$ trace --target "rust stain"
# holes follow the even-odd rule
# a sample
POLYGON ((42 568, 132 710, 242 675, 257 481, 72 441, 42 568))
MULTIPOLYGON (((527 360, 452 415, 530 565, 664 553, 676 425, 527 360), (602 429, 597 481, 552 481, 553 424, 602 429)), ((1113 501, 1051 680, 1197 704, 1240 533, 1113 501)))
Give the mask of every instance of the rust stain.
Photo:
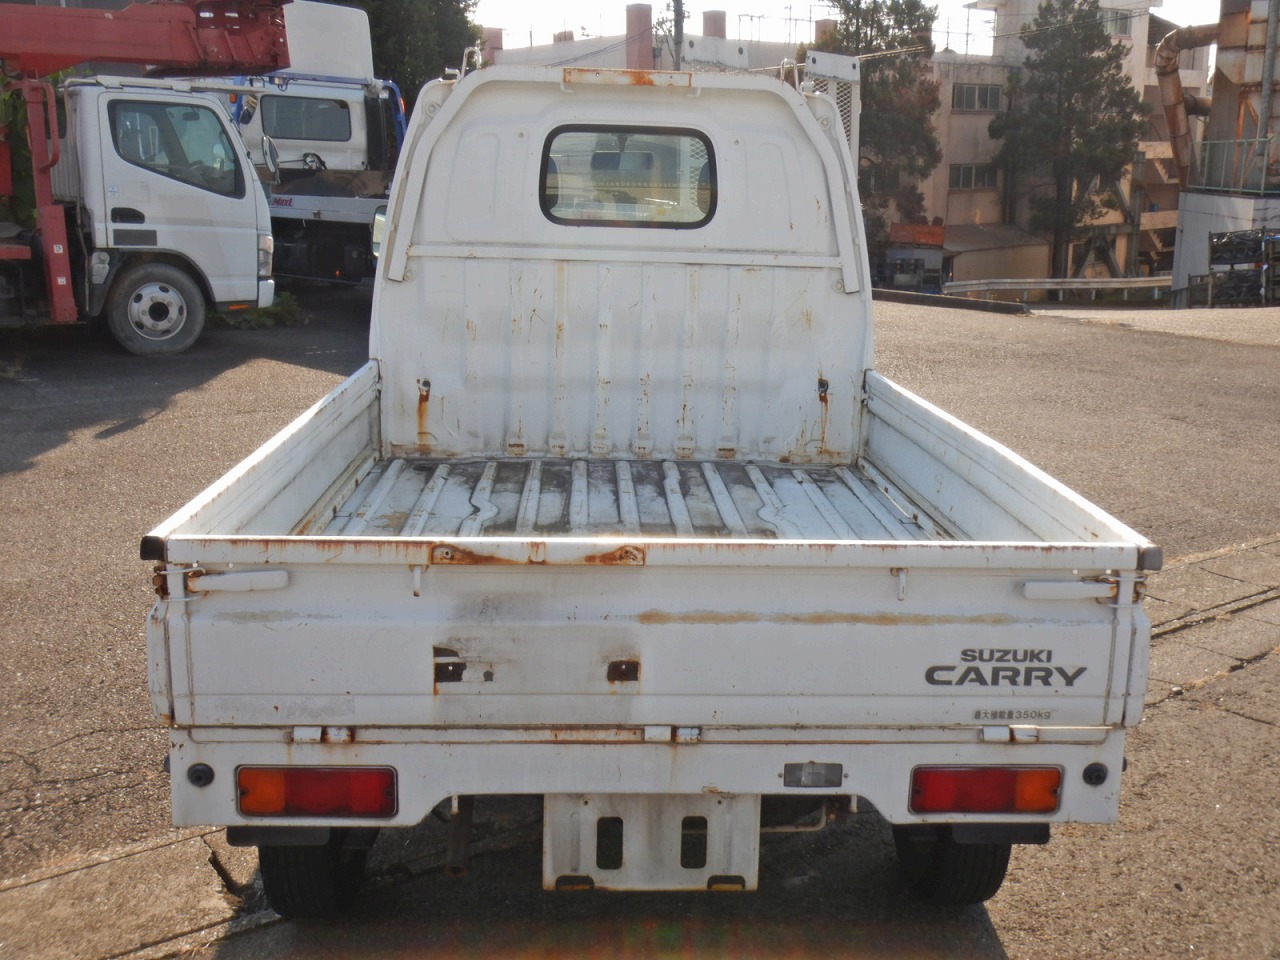
POLYGON ((829 381, 824 377, 820 375, 817 380, 818 396, 821 407, 818 447, 818 455, 822 456, 828 453, 827 435, 830 411, 829 404, 829 381))
POLYGON ((635 545, 625 545, 607 553, 590 555, 583 558, 582 563, 596 565, 624 565, 643 566, 646 562, 646 555, 643 548, 635 545))
POLYGON ((877 613, 848 613, 829 611, 789 614, 766 614, 748 611, 715 611, 711 610, 676 612, 649 610, 635 615, 636 622, 648 625, 735 625, 753 623, 814 626, 823 625, 928 626, 955 625, 976 625, 1003 626, 1017 623, 1016 618, 1003 614, 963 616, 877 613))
POLYGON ((455 545, 434 545, 431 550, 431 563, 437 565, 517 565, 517 561, 490 555, 479 554, 474 551, 455 545))
POLYGON ((479 553, 456 544, 435 544, 430 548, 430 563, 438 565, 541 565, 546 563, 545 552, 545 544, 541 542, 529 543, 531 553, 525 560, 519 560, 479 553))
POLYGON ((630 69, 600 69, 566 68, 563 73, 565 83, 580 83, 587 82, 606 83, 612 85, 639 86, 650 87, 661 85, 672 85, 674 75, 657 71, 630 69))

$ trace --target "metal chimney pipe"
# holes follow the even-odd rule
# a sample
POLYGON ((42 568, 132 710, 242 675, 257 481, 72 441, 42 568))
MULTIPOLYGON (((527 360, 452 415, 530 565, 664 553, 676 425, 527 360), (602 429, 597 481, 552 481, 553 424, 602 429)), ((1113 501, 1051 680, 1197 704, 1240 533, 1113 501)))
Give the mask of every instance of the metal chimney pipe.
POLYGON ((1280 0, 1269 0, 1265 51, 1260 93, 1258 141, 1258 158, 1262 165, 1262 183, 1266 185, 1269 144, 1271 129, 1271 113, 1273 94, 1275 83, 1275 70, 1277 37, 1280 32, 1280 0))
POLYGON ((1169 135, 1180 187, 1185 189, 1188 185, 1192 155, 1189 121, 1179 71, 1178 56, 1183 50, 1210 45, 1218 39, 1219 24, 1181 27, 1167 34, 1158 45, 1155 56, 1155 67, 1164 111, 1169 128, 1169 135))

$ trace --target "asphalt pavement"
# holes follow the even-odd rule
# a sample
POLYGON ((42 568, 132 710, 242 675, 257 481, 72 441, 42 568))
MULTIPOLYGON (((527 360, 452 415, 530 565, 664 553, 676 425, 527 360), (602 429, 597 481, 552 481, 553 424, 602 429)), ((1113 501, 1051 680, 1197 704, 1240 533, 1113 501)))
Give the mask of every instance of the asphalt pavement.
MULTIPOLYGON (((1280 904, 1275 900, 1280 871, 1280 809, 1258 806, 1258 820, 1245 828, 1258 841, 1235 876, 1208 876, 1192 861, 1164 857, 1159 853, 1161 828, 1200 830, 1209 844, 1224 817, 1235 817, 1258 796, 1274 797, 1280 765, 1275 753, 1227 750, 1215 765, 1190 769, 1175 745, 1191 730, 1235 744, 1255 742, 1258 727, 1273 733, 1280 719, 1280 548, 1279 537, 1181 560, 1149 578, 1147 608, 1155 626, 1146 718, 1132 738, 1121 823, 1115 827, 1063 827, 1046 849, 1021 848, 1007 887, 990 906, 999 941, 984 944, 981 931, 968 930, 975 953, 958 953, 929 935, 909 944, 912 957, 999 956, 1023 957, 1144 956, 1275 957, 1280 944, 1280 904), (1151 899, 1150 912, 1169 914, 1165 941, 1134 949, 1124 930, 1106 926, 1104 909, 1094 913, 1096 952, 1057 951, 1043 929, 1059 910, 1002 916, 1001 907, 1035 871, 1031 861, 1115 901, 1151 899), (1149 823, 1147 813, 1160 792, 1173 792, 1183 814, 1172 823, 1149 823), (1113 855, 1132 833, 1151 834, 1145 866, 1113 855), (1215 918, 1209 908, 1225 884, 1232 885, 1233 916, 1215 918), (1248 917, 1256 918, 1256 929, 1238 926, 1248 917)), ((227 847, 220 831, 185 830, 152 842, 103 853, 92 862, 0 882, 0 956, 35 960, 99 960, 103 958, 392 956, 400 948, 378 935, 376 898, 411 897, 428 882, 467 885, 467 879, 443 881, 447 837, 442 825, 429 821, 399 846, 380 845, 371 870, 373 879, 344 936, 333 923, 311 925, 281 922, 262 901, 254 851, 227 847)), ((538 848, 539 823, 509 813, 481 824, 483 838, 472 853, 476 859, 538 848)), ((497 928, 485 933, 473 916, 422 932, 422 956, 463 956, 447 941, 464 932, 476 954, 513 946, 497 928)), ((823 936, 787 947, 787 956, 813 957, 830 944, 823 936)), ((577 942, 577 955, 618 956, 608 942, 577 942)), ((572 943, 573 918, 544 935, 543 948, 558 937, 572 943)), ((723 956, 733 940, 705 943, 702 955, 723 956)), ((739 956, 771 955, 738 943, 739 956)), ((536 865, 519 882, 537 885, 536 865)), ((787 881, 806 874, 786 873, 779 892, 788 895, 787 881)), ((795 849, 772 851, 793 858, 795 849)), ((872 949, 865 956, 895 955, 872 949)), ((661 954, 657 939, 647 945, 661 954)))
MULTIPOLYGON (((1170 564, 1149 579, 1147 609, 1155 626, 1146 717, 1130 737, 1120 822, 1113 826, 1062 826, 1046 848, 1018 848, 1005 887, 987 906, 944 915, 909 905, 879 826, 860 815, 832 831, 766 842, 759 893, 724 897, 565 895, 538 892, 539 825, 527 807, 481 809, 470 877, 443 877, 444 831, 433 821, 375 847, 372 883, 346 921, 309 925, 280 921, 263 904, 253 851, 228 848, 219 832, 168 828, 161 734, 150 719, 136 648, 145 597, 135 539, 341 378, 363 355, 363 329, 328 313, 301 330, 223 331, 150 383, 134 361, 79 339, 0 342, 0 400, 11 408, 0 463, 0 643, 11 667, 0 688, 11 743, 0 755, 0 959, 214 957, 706 956, 1063 958, 1128 957, 1280 958, 1280 765, 1274 732, 1280 721, 1280 520, 1276 505, 1274 417, 1258 418, 1257 398, 1273 387, 1280 311, 1043 310, 1036 317, 994 319, 878 305, 880 367, 930 399, 1001 438, 1169 548, 1170 564), (1010 350, 1013 365, 1043 371, 1043 386, 1029 381, 1012 418, 999 364, 978 362, 989 349, 1010 350), (1088 349, 1095 342, 1111 353, 1137 344, 1130 383, 1088 349), (1195 404, 1211 392, 1226 422, 1201 420, 1195 404), (945 360, 973 362, 974 380, 946 372, 945 360), (1159 362, 1165 385, 1139 369, 1143 355, 1159 362), (1099 431, 1113 406, 1125 437, 1099 431), (1125 465, 1113 475, 1097 476, 1097 457, 1125 465), (1076 436, 1070 422, 1075 412, 1094 433, 1076 436), (1206 362, 1202 341, 1214 341, 1218 368, 1206 362), (1092 444, 1094 457, 1077 457, 1073 444, 1092 444), (1069 369, 1070 391, 1051 381, 1069 369), (131 386, 112 393, 113 376, 131 386)), ((358 315, 361 300, 349 293, 336 307, 358 315)))

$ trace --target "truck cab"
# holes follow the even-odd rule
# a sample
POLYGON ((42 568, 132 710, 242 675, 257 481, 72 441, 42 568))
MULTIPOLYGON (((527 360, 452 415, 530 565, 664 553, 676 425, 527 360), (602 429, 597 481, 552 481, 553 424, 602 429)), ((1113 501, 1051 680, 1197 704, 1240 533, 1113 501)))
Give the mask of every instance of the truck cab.
POLYGON ((290 62, 281 7, 287 0, 194 0, 188 3, 134 3, 117 10, 0 4, 0 61, 4 74, 6 128, 0 143, 0 253, 0 324, 71 324, 102 316, 121 346, 138 355, 183 351, 200 335, 208 307, 222 310, 266 306, 272 302, 272 242, 265 202, 240 139, 222 110, 184 83, 107 77, 71 81, 56 92, 52 77, 87 61, 144 65, 149 74, 230 75, 283 69, 290 62))
POLYGON ((385 203, 406 127, 402 96, 394 82, 375 78, 367 13, 355 8, 296 0, 284 8, 294 58, 289 68, 261 76, 232 78, 237 87, 224 88, 221 94, 251 157, 266 181, 276 243, 276 271, 281 276, 354 283, 372 279, 375 264, 371 246, 371 227, 375 211, 385 203))
MULTIPOLYGON (((70 259, 69 274, 53 279, 57 287, 72 287, 80 316, 101 319, 122 347, 141 356, 186 350, 200 335, 209 309, 223 311, 267 306, 273 302, 270 219, 264 194, 234 127, 220 106, 180 83, 107 77, 70 81, 63 90, 64 123, 52 172, 53 199, 65 212, 70 259)), ((12 295, 0 301, 0 322, 21 323, 37 319, 47 309, 36 256, 0 262, 0 273, 12 295)))
POLYGON ((85 313, 103 313, 113 335, 132 353, 161 353, 183 349, 198 337, 208 305, 219 311, 269 306, 273 301, 270 222, 265 197, 242 145, 220 107, 181 84, 102 79, 88 83, 73 83, 68 89, 68 170, 55 173, 55 195, 69 205, 82 204, 85 235, 80 237, 87 263, 85 313))
POLYGON ((405 126, 398 88, 386 80, 346 81, 320 77, 293 80, 285 84, 266 83, 249 87, 245 94, 232 94, 227 100, 253 162, 260 167, 268 164, 264 151, 267 137, 276 149, 275 164, 279 166, 281 185, 285 187, 320 170, 385 172, 384 188, 393 169, 405 126))

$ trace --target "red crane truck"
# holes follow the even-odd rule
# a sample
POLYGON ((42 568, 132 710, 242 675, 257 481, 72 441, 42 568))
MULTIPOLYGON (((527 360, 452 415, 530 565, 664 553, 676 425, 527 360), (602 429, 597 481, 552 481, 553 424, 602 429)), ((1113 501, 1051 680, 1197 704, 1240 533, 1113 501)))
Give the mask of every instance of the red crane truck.
POLYGON ((0 4, 0 62, 5 73, 0 90, 19 102, 6 129, 0 128, 0 325, 67 324, 102 318, 125 350, 142 355, 174 353, 187 348, 200 334, 208 307, 225 310, 271 305, 275 293, 271 274, 273 243, 265 197, 236 129, 220 106, 185 82, 154 80, 163 74, 214 75, 265 72, 289 66, 282 6, 290 0, 186 0, 133 4, 118 11, 0 4), (65 83, 59 103, 52 76, 86 61, 145 65, 149 79, 102 77, 65 83))

